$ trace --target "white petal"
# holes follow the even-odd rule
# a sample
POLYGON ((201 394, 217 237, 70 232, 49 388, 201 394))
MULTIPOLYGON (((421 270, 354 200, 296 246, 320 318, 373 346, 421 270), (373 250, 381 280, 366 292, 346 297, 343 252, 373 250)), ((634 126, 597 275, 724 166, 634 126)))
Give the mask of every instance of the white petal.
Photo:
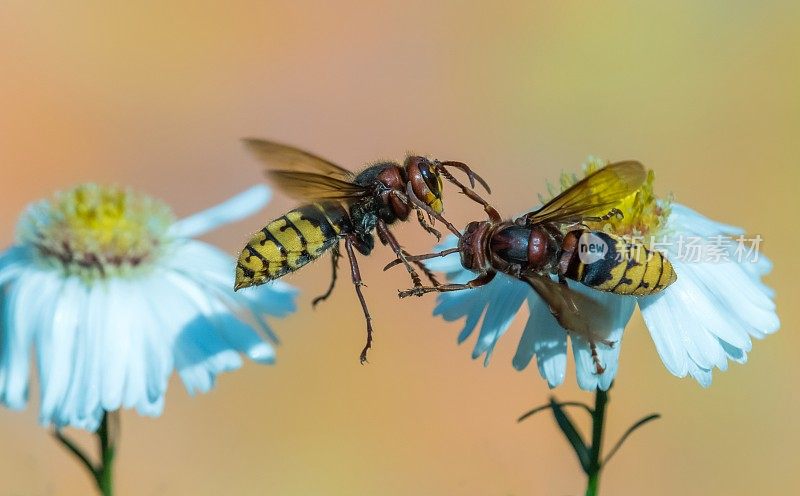
POLYGON ((709 238, 719 234, 731 236, 739 235, 744 233, 743 229, 739 227, 721 223, 714 221, 691 209, 683 205, 676 203, 671 203, 671 211, 668 222, 671 226, 675 226, 675 229, 685 234, 694 235, 704 238, 709 238))
POLYGON ((169 272, 157 273, 139 288, 142 304, 146 306, 148 320, 141 320, 143 341, 141 345, 144 356, 140 358, 144 365, 144 387, 145 397, 139 396, 136 407, 141 414, 158 415, 168 386, 168 379, 174 365, 174 348, 177 337, 184 327, 193 320, 197 313, 184 295, 168 282, 169 272))
POLYGON ((499 273, 490 284, 492 293, 492 297, 484 315, 479 335, 472 355, 474 359, 485 353, 484 365, 488 365, 493 350, 500 337, 506 332, 518 313, 521 306, 530 290, 529 286, 525 283, 499 273))
MULTIPOLYGON (((672 373, 681 377, 689 374, 705 387, 711 383, 711 370, 715 367, 726 370, 728 359, 744 362, 752 345, 750 336, 761 337, 778 329, 779 322, 772 299, 773 292, 760 281, 760 277, 770 270, 771 262, 763 257, 760 263, 740 263, 729 253, 729 260, 716 262, 682 260, 675 242, 668 247, 668 254, 677 275, 677 281, 660 295, 642 298, 640 304, 644 317, 663 362, 672 373)), ((674 240, 679 236, 698 236, 709 247, 719 235, 731 236, 741 234, 742 230, 736 227, 717 223, 681 205, 674 205, 668 221, 667 231, 674 240)))
POLYGON ((243 351, 270 363, 272 359, 272 348, 253 333, 241 334, 242 329, 247 328, 240 323, 230 331, 235 338, 235 343, 229 342, 222 330, 223 326, 231 324, 233 317, 226 313, 220 302, 211 298, 199 287, 194 282, 176 274, 171 274, 169 280, 193 307, 195 314, 193 319, 181 329, 180 334, 176 336, 175 351, 176 366, 188 391, 192 394, 196 391, 206 392, 213 387, 215 377, 218 373, 238 369, 243 363, 235 350, 237 346, 241 346, 243 351))
POLYGON ((191 317, 194 311, 187 305, 182 305, 184 297, 165 282, 165 273, 157 272, 140 281, 120 281, 119 292, 124 295, 136 295, 128 297, 128 309, 134 316, 133 325, 129 326, 131 350, 127 357, 126 382, 122 394, 123 404, 134 408, 142 415, 155 416, 161 414, 169 378, 173 367, 173 349, 176 335, 191 317))
POLYGON ((234 222, 244 218, 256 212, 266 205, 271 196, 271 190, 263 185, 258 185, 236 195, 220 204, 185 218, 175 223, 170 230, 170 235, 181 238, 186 238, 199 236, 224 224, 234 222))
POLYGON ((280 317, 286 316, 296 310, 295 300, 298 293, 297 289, 282 281, 276 281, 244 291, 234 292, 232 286, 232 278, 231 274, 233 262, 229 256, 215 247, 200 241, 190 240, 181 245, 167 262, 171 268, 194 280, 200 285, 214 283, 214 287, 220 290, 220 294, 234 306, 240 306, 248 308, 254 313, 280 317))
POLYGON ((135 308, 131 296, 135 291, 127 283, 112 279, 108 284, 108 312, 111 324, 106 327, 103 334, 103 349, 100 366, 102 382, 101 393, 101 404, 104 410, 113 411, 122 408, 129 360, 142 358, 135 352, 143 353, 142 347, 134 348, 132 334, 144 332, 140 327, 135 326, 136 321, 143 320, 136 313, 147 310, 135 308))
MULTIPOLYGON (((465 323, 458 337, 458 343, 462 342, 470 336, 477 326, 481 316, 485 316, 472 355, 474 359, 485 353, 485 365, 489 360, 493 349, 499 339, 509 327, 530 290, 526 284, 503 274, 498 274, 489 284, 468 290, 443 293, 439 295, 433 315, 441 315, 445 320, 450 321, 465 318, 465 323)), ((448 280, 457 283, 465 282, 476 277, 471 271, 462 270, 448 274, 448 280)))
POLYGON ((611 346, 597 342, 596 349, 601 364, 605 369, 602 374, 597 374, 597 368, 592 358, 590 345, 586 340, 579 336, 572 334, 571 338, 574 358, 576 363, 576 374, 579 387, 588 391, 593 391, 597 389, 607 390, 616 376, 624 329, 630 319, 637 301, 632 297, 623 296, 597 291, 578 284, 572 284, 571 288, 595 300, 608 310, 607 323, 602 325, 609 330, 606 339, 614 344, 611 346))
POLYGON ((129 328, 127 357, 125 367, 125 382, 122 394, 122 405, 126 408, 134 408, 142 415, 155 416, 161 413, 167 388, 167 382, 173 366, 172 351, 176 335, 191 316, 192 312, 188 306, 181 304, 184 298, 163 280, 165 274, 158 270, 145 279, 128 281, 120 281, 119 291, 127 296, 128 311, 132 317, 129 328))
POLYGON ((681 334, 677 330, 681 324, 680 319, 685 309, 681 307, 681 302, 669 298, 671 291, 669 287, 663 293, 640 299, 639 304, 645 321, 658 353, 667 369, 674 375, 680 377, 685 377, 689 369, 689 360, 686 351, 681 342, 681 334))
POLYGON ((167 277, 170 284, 188 303, 194 311, 193 319, 175 337, 175 364, 189 393, 205 392, 213 388, 216 374, 238 368, 243 364, 237 350, 257 362, 267 364, 274 362, 274 350, 270 343, 252 329, 251 325, 257 325, 270 341, 277 342, 277 337, 265 320, 264 316, 283 316, 295 310, 296 289, 281 281, 277 281, 249 291, 234 292, 231 286, 231 269, 233 262, 228 256, 210 245, 196 241, 189 241, 176 248, 175 257, 169 257, 168 262, 171 272, 167 277))
POLYGON ((527 298, 529 309, 529 317, 512 363, 517 370, 522 370, 528 365, 532 357, 536 356, 537 364, 540 374, 548 383, 549 387, 553 388, 563 383, 565 377, 567 356, 566 351, 567 335, 557 322, 542 299, 534 292, 530 291, 527 298))
POLYGON ((88 317, 92 305, 90 298, 99 298, 98 292, 93 292, 91 287, 84 290, 84 296, 80 299, 79 316, 77 323, 72 359, 72 372, 63 399, 56 406, 53 422, 58 426, 70 425, 76 427, 85 428, 91 424, 92 415, 85 415, 85 393, 90 385, 86 384, 87 370, 91 368, 91 360, 95 358, 92 347, 93 336, 96 328, 89 326, 88 317))
MULTIPOLYGON (((759 337, 777 331, 780 325, 774 303, 758 286, 753 284, 751 279, 738 263, 732 262, 724 263, 687 263, 681 264, 685 274, 691 273, 693 278, 697 281, 706 295, 713 300, 715 305, 724 312, 730 321, 740 322, 750 334, 759 337)), ((718 334, 721 338, 738 346, 740 344, 731 340, 731 336, 718 334)))
POLYGON ((696 287, 696 281, 680 262, 676 262, 674 266, 679 279, 661 294, 640 299, 640 308, 664 364, 676 376, 683 377, 688 373, 699 380, 710 380, 710 373, 700 372, 707 371, 716 366, 722 368, 726 367, 726 353, 721 341, 716 335, 722 330, 729 335, 737 337, 741 347, 750 345, 744 330, 731 328, 726 314, 710 302, 709 295, 698 291, 696 287))
MULTIPOLYGON (((425 261, 425 264, 430 270, 447 273, 454 273, 466 270, 461 266, 460 256, 456 253, 443 257, 430 259, 425 261)), ((443 242, 435 246, 433 253, 456 247, 458 243, 457 238, 453 235, 447 235, 443 242)))
POLYGON ((6 282, 18 277, 20 273, 30 263, 30 251, 27 247, 21 246, 13 246, 0 254, 0 287, 7 283, 6 282))
MULTIPOLYGON (((105 352, 103 347, 104 335, 109 327, 114 325, 111 316, 107 314, 109 304, 107 286, 101 283, 94 283, 90 291, 88 305, 85 316, 85 328, 81 332, 85 333, 87 352, 87 358, 84 369, 84 376, 80 384, 75 383, 81 391, 83 398, 79 407, 80 418, 88 418, 97 412, 101 411, 101 404, 100 399, 102 384, 102 378, 101 367, 105 352)), ((98 422, 102 419, 98 418, 98 422)))
POLYGON ((664 292, 671 298, 679 300, 689 307, 685 310, 698 319, 698 323, 706 328, 709 332, 739 348, 748 350, 752 347, 745 321, 738 319, 735 315, 736 310, 728 306, 725 302, 720 299, 720 295, 716 289, 709 286, 706 277, 716 277, 712 274, 719 271, 720 265, 707 264, 706 270, 702 270, 701 264, 684 263, 676 261, 673 265, 678 276, 678 280, 664 292), (711 274, 705 275, 710 270, 711 274))
POLYGON ((706 388, 710 386, 712 381, 712 373, 711 369, 703 368, 691 362, 689 369, 689 375, 695 379, 702 387, 706 388))
POLYGON ((464 326, 458 336, 458 342, 461 343, 471 335, 494 295, 490 286, 484 286, 470 290, 443 293, 438 296, 437 301, 437 305, 434 310, 434 316, 440 315, 447 321, 454 321, 466 316, 464 326))
POLYGON ((30 350, 36 332, 42 321, 52 319, 52 313, 47 310, 49 301, 44 299, 54 297, 58 288, 51 285, 58 283, 47 272, 29 269, 21 273, 12 285, 7 289, 8 293, 3 304, 2 336, 0 366, 1 370, 0 375, 0 400, 10 408, 15 409, 23 408, 27 402, 30 362, 30 350))
MULTIPOLYGON (((44 426, 55 422, 61 415, 61 408, 66 397, 69 386, 73 380, 78 329, 78 325, 86 297, 86 289, 83 283, 73 276, 63 281, 59 297, 53 301, 55 307, 52 325, 42 327, 36 337, 37 361, 39 374, 41 403, 39 420, 44 426)), ((64 415, 68 418, 72 415, 64 415)))

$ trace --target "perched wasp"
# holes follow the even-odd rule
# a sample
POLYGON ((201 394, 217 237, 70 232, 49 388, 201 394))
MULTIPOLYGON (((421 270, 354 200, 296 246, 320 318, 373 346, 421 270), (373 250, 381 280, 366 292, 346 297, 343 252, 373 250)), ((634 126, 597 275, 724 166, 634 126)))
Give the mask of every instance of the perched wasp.
MULTIPOLYGON (((511 221, 504 221, 493 207, 470 191, 471 197, 482 203, 490 220, 471 222, 459 237, 457 247, 432 254, 406 257, 406 261, 417 261, 459 253, 463 267, 479 274, 476 278, 464 284, 447 284, 413 288, 399 293, 401 297, 474 288, 487 284, 500 272, 527 282, 547 303, 551 312, 563 328, 588 340, 598 374, 604 370, 597 356, 596 343, 614 344, 604 339, 603 316, 607 313, 596 301, 568 288, 566 279, 574 280, 594 289, 618 294, 643 296, 658 293, 677 279, 671 264, 660 252, 648 249, 641 244, 604 231, 589 230, 583 223, 603 221, 623 214, 613 206, 639 189, 646 179, 645 168, 639 162, 627 161, 611 164, 589 175, 555 197, 540 208, 511 221), (557 276, 558 282, 552 280, 551 275, 557 276)), ((385 268, 397 265, 397 259, 385 268)))
MULTIPOLYGON (((422 282, 415 269, 405 258, 407 254, 387 226, 399 220, 406 221, 412 210, 416 210, 418 223, 428 232, 439 238, 441 234, 432 227, 433 219, 439 220, 457 234, 457 229, 442 217, 442 176, 466 192, 472 192, 452 176, 446 168, 456 168, 466 173, 472 187, 478 182, 489 192, 488 184, 465 164, 459 162, 431 160, 420 156, 409 156, 402 165, 394 162, 381 162, 354 173, 306 151, 290 146, 257 139, 245 139, 244 143, 266 166, 268 175, 281 190, 293 197, 308 202, 278 218, 253 235, 238 258, 234 289, 263 284, 297 270, 331 250, 333 273, 328 291, 313 301, 313 306, 328 298, 334 289, 340 252, 339 245, 342 240, 350 265, 351 277, 366 320, 367 338, 359 359, 363 363, 371 346, 373 332, 370 314, 361 288, 362 282, 355 251, 368 256, 374 247, 374 231, 384 245, 389 245, 409 273, 415 287, 422 287, 422 282), (428 214, 431 224, 426 221, 423 212, 428 214)), ((431 273, 419 262, 414 262, 433 284, 438 284, 431 273)))

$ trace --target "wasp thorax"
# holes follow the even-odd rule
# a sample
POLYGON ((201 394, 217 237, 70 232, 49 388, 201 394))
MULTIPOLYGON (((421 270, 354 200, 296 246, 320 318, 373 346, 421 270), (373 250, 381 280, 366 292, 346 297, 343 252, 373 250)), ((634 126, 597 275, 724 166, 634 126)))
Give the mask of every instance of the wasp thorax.
POLYGON ((33 247, 40 261, 48 265, 61 268, 68 273, 89 277, 100 277, 149 266, 167 243, 169 229, 175 219, 167 205, 150 197, 119 188, 85 184, 57 194, 52 198, 33 203, 20 220, 17 236, 20 243, 33 247))
POLYGON ((528 260, 528 241, 530 229, 524 227, 513 225, 507 227, 496 231, 492 236, 490 242, 490 250, 504 260, 510 263, 521 264, 527 264, 528 260))
POLYGON ((414 194, 434 211, 439 214, 443 213, 442 190, 442 180, 437 168, 431 161, 424 157, 418 156, 411 156, 406 159, 405 164, 406 173, 414 194))

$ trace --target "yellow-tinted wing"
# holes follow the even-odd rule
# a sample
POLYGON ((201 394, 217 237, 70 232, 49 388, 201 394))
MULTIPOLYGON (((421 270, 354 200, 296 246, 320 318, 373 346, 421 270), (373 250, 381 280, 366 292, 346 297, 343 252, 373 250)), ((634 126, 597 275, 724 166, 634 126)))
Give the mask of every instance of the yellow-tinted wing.
POLYGON ((284 170, 271 170, 266 173, 281 191, 296 199, 305 200, 345 200, 358 198, 367 194, 366 188, 356 184, 329 176, 308 172, 303 172, 284 170))
POLYGON ((635 161, 624 161, 611 164, 591 174, 561 193, 539 209, 525 216, 527 224, 547 222, 570 223, 579 222, 586 217, 598 214, 605 214, 621 200, 637 191, 645 181, 647 176, 644 166, 640 163, 635 161))
POLYGON ((260 160, 268 170, 283 170, 315 173, 345 181, 351 181, 355 175, 351 172, 320 157, 301 149, 292 146, 255 138, 245 138, 243 142, 248 150, 260 160))

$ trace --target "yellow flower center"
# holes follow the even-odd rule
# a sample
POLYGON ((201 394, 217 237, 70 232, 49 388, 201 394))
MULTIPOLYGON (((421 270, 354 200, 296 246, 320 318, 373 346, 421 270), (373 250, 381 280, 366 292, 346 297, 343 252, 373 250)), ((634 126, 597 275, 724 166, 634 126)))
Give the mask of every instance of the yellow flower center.
MULTIPOLYGON (((648 238, 656 233, 663 227, 670 212, 670 199, 660 199, 653 193, 653 187, 655 176, 653 171, 649 169, 646 181, 637 192, 621 200, 615 207, 622 213, 622 217, 616 217, 600 222, 585 222, 591 229, 607 231, 622 236, 634 238, 648 238)), ((607 161, 593 157, 589 157, 582 167, 584 177, 607 165, 607 161)), ((561 173, 560 184, 562 192, 580 180, 574 174, 561 173)), ((644 239, 644 242, 649 243, 650 239, 644 239)))
POLYGON ((92 278, 112 275, 146 266, 156 258, 168 239, 167 233, 174 219, 168 206, 149 197, 116 187, 108 187, 91 184, 84 184, 31 205, 20 221, 18 232, 18 241, 35 247, 40 259, 47 264, 60 266, 68 273, 74 273, 92 278))

